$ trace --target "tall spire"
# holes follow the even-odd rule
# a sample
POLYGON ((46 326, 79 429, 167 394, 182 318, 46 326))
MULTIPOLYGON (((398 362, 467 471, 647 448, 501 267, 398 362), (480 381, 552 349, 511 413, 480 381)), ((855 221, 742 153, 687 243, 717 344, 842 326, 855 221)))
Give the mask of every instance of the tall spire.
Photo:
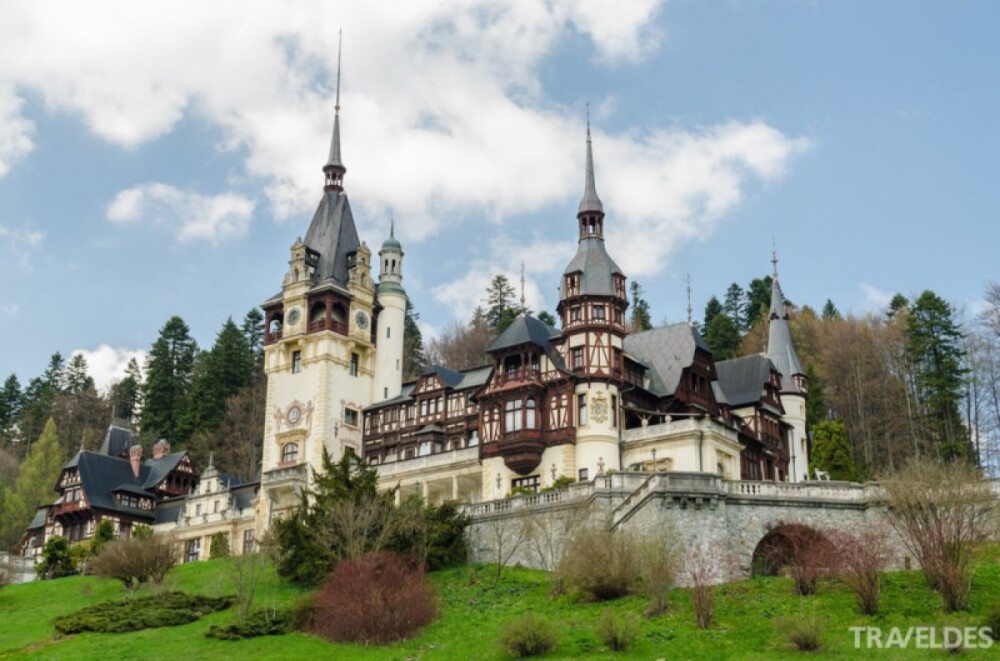
POLYGON ((603 238, 603 220, 604 216, 603 205, 596 191, 591 133, 588 101, 587 108, 586 159, 585 180, 585 191, 578 208, 578 218, 581 239, 593 237, 603 238))
POLYGON ((340 103, 341 64, 342 30, 338 37, 338 57, 335 110, 335 115, 333 131, 328 159, 323 168, 325 176, 324 191, 343 191, 343 178, 346 172, 346 168, 342 161, 341 154, 339 117, 340 103))
POLYGON ((781 373, 782 392, 804 392, 803 370, 793 346, 790 325, 790 318, 785 306, 784 297, 778 279, 776 249, 772 247, 772 260, 773 270, 771 300, 769 318, 767 348, 766 353, 781 373))

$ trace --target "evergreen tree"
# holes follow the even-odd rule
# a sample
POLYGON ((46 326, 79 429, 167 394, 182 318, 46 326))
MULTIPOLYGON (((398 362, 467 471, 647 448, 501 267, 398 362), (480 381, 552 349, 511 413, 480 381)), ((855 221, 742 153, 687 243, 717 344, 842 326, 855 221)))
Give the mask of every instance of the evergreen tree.
POLYGON ((495 335, 500 335, 518 316, 522 311, 520 307, 514 304, 515 289, 503 274, 498 274, 494 278, 487 290, 484 302, 486 306, 485 317, 488 324, 495 335))
POLYGON ((192 433, 214 429, 225 414, 226 400, 250 382, 254 369, 254 358, 245 336, 229 317, 219 332, 211 351, 199 355, 191 392, 190 403, 187 409, 186 427, 192 433))
POLYGON ((648 301, 643 297, 644 291, 640 284, 636 281, 632 281, 630 287, 632 299, 631 328, 632 332, 638 332, 652 329, 653 325, 651 319, 650 307, 648 301))
POLYGON ((37 507, 51 503, 55 498, 54 490, 63 462, 54 421, 49 419, 37 441, 33 443, 21 467, 17 478, 11 490, 7 492, 3 509, 0 513, 0 548, 11 548, 17 541, 32 519, 37 507))
POLYGON ((64 390, 66 394, 76 395, 87 390, 95 390, 95 383, 92 377, 88 373, 88 367, 86 359, 82 354, 75 354, 72 357, 64 373, 64 390))
POLYGON ((741 340, 739 329, 736 324, 727 314, 723 313, 715 316, 706 328, 704 339, 711 349, 715 360, 724 360, 736 356, 741 340))
POLYGON ((914 379, 927 419, 929 432, 938 446, 938 451, 942 458, 949 459, 969 455, 968 437, 959 410, 967 370, 963 368, 965 352, 962 346, 963 334, 954 319, 951 305, 931 291, 925 290, 914 303, 906 322, 905 337, 907 355, 914 369, 914 379))
POLYGON ((63 393, 65 382, 65 362, 60 352, 55 352, 50 358, 49 364, 42 376, 43 383, 51 389, 53 395, 63 393))
POLYGON ((806 367, 806 375, 808 383, 808 390, 806 398, 806 414, 807 426, 810 428, 827 418, 828 408, 825 399, 824 387, 817 375, 813 364, 809 363, 806 367))
POLYGON ((828 321, 836 320, 841 318, 841 313, 835 305, 832 300, 828 298, 825 303, 822 312, 822 316, 823 320, 828 321))
POLYGON ((900 293, 896 293, 890 301, 886 314, 888 318, 892 319, 901 311, 907 309, 909 306, 909 302, 907 298, 900 293))
POLYGON ((727 290, 724 298, 723 307, 723 311, 736 326, 738 330, 744 327, 745 312, 744 293, 741 287, 736 283, 732 283, 727 290))
POLYGON ((723 312, 722 304, 716 296, 712 296, 709 300, 705 307, 703 327, 706 331, 714 318, 723 312))
POLYGON ((241 329, 251 352, 259 362, 262 362, 263 356, 264 318, 259 308, 254 307, 249 310, 244 317, 241 329))
POLYGON ((829 472, 830 478, 834 480, 851 481, 856 482, 861 480, 846 432, 846 427, 843 420, 826 420, 819 423, 812 429, 812 450, 810 458, 810 471, 813 476, 816 469, 829 472))
POLYGON ((145 369, 146 380, 143 386, 143 405, 141 419, 143 431, 156 438, 165 438, 180 447, 187 439, 189 431, 185 426, 189 396, 197 352, 197 346, 189 331, 187 324, 179 317, 175 316, 167 321, 153 346, 145 369))
POLYGON ((743 322, 743 330, 750 330, 760 318, 766 318, 769 312, 772 286, 772 276, 764 276, 766 277, 753 279, 750 283, 746 295, 743 322))
POLYGON ((414 308, 408 297, 406 303, 404 323, 403 354, 403 380, 407 381, 418 377, 426 367, 426 360, 421 332, 418 324, 419 314, 414 308))
POLYGON ((142 375, 141 370, 135 358, 131 358, 127 366, 125 376, 111 386, 110 396, 112 403, 113 416, 121 419, 130 420, 140 412, 142 399, 142 375))
POLYGON ((20 414, 22 405, 22 395, 20 383, 16 375, 12 374, 5 380, 0 392, 0 436, 6 436, 7 430, 20 414))
POLYGON ((554 315, 543 309, 537 316, 538 320, 542 322, 551 327, 556 328, 558 325, 558 321, 554 315))

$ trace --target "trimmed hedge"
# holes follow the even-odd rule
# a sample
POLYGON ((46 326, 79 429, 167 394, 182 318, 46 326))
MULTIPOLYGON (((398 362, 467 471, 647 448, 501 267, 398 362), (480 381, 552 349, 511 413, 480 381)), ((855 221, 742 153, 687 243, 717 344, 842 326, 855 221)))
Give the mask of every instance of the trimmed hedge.
POLYGON ((291 629, 291 615, 283 609, 276 612, 256 611, 249 614, 244 622, 221 626, 212 624, 204 636, 223 640, 237 640, 262 636, 287 634, 291 629))
POLYGON ((184 625, 193 622, 210 613, 228 608, 233 604, 234 598, 230 596, 214 598, 177 592, 167 592, 159 594, 131 599, 107 601, 90 606, 70 614, 54 618, 51 623, 62 634, 72 634, 88 631, 104 633, 121 633, 150 628, 184 625))

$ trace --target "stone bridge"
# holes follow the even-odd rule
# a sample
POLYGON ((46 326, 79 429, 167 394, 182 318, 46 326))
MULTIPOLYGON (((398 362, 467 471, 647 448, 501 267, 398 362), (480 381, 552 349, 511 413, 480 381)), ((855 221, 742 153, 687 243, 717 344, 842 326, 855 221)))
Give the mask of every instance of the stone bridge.
MULTIPOLYGON (((689 548, 698 544, 709 545, 728 569, 726 578, 749 577, 756 549, 769 533, 789 524, 805 525, 818 530, 853 529, 865 524, 883 521, 885 514, 881 489, 875 483, 861 484, 829 481, 801 483, 730 481, 711 474, 670 472, 656 473, 623 472, 599 476, 590 482, 575 484, 564 490, 467 505, 464 509, 473 519, 469 529, 471 561, 496 562, 497 540, 503 538, 506 550, 517 549, 509 561, 543 569, 553 569, 573 528, 586 521, 598 522, 612 529, 645 533, 665 526, 689 548)), ((894 566, 901 567, 909 562, 901 542, 893 537, 894 566)))

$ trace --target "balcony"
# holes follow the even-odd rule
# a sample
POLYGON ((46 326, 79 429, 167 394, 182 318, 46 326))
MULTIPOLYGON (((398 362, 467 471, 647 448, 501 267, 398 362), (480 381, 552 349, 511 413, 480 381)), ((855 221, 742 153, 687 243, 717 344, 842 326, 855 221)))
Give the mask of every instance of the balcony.
POLYGON ((85 499, 80 498, 79 500, 56 504, 53 508, 52 515, 58 517, 66 514, 80 511, 89 507, 85 499))
POLYGON ((452 470, 468 465, 478 464, 479 458, 479 446, 474 446, 458 450, 448 451, 412 458, 383 463, 377 466, 380 478, 390 482, 407 474, 438 469, 452 470))
POLYGON ((331 321, 329 323, 324 319, 322 319, 308 323, 307 332, 311 333, 326 330, 331 330, 336 333, 347 336, 348 332, 347 324, 343 322, 331 321))
POLYGON ((539 367, 522 367, 504 372, 498 372, 494 377, 494 386, 500 386, 510 383, 533 382, 537 382, 541 381, 541 373, 539 367))

